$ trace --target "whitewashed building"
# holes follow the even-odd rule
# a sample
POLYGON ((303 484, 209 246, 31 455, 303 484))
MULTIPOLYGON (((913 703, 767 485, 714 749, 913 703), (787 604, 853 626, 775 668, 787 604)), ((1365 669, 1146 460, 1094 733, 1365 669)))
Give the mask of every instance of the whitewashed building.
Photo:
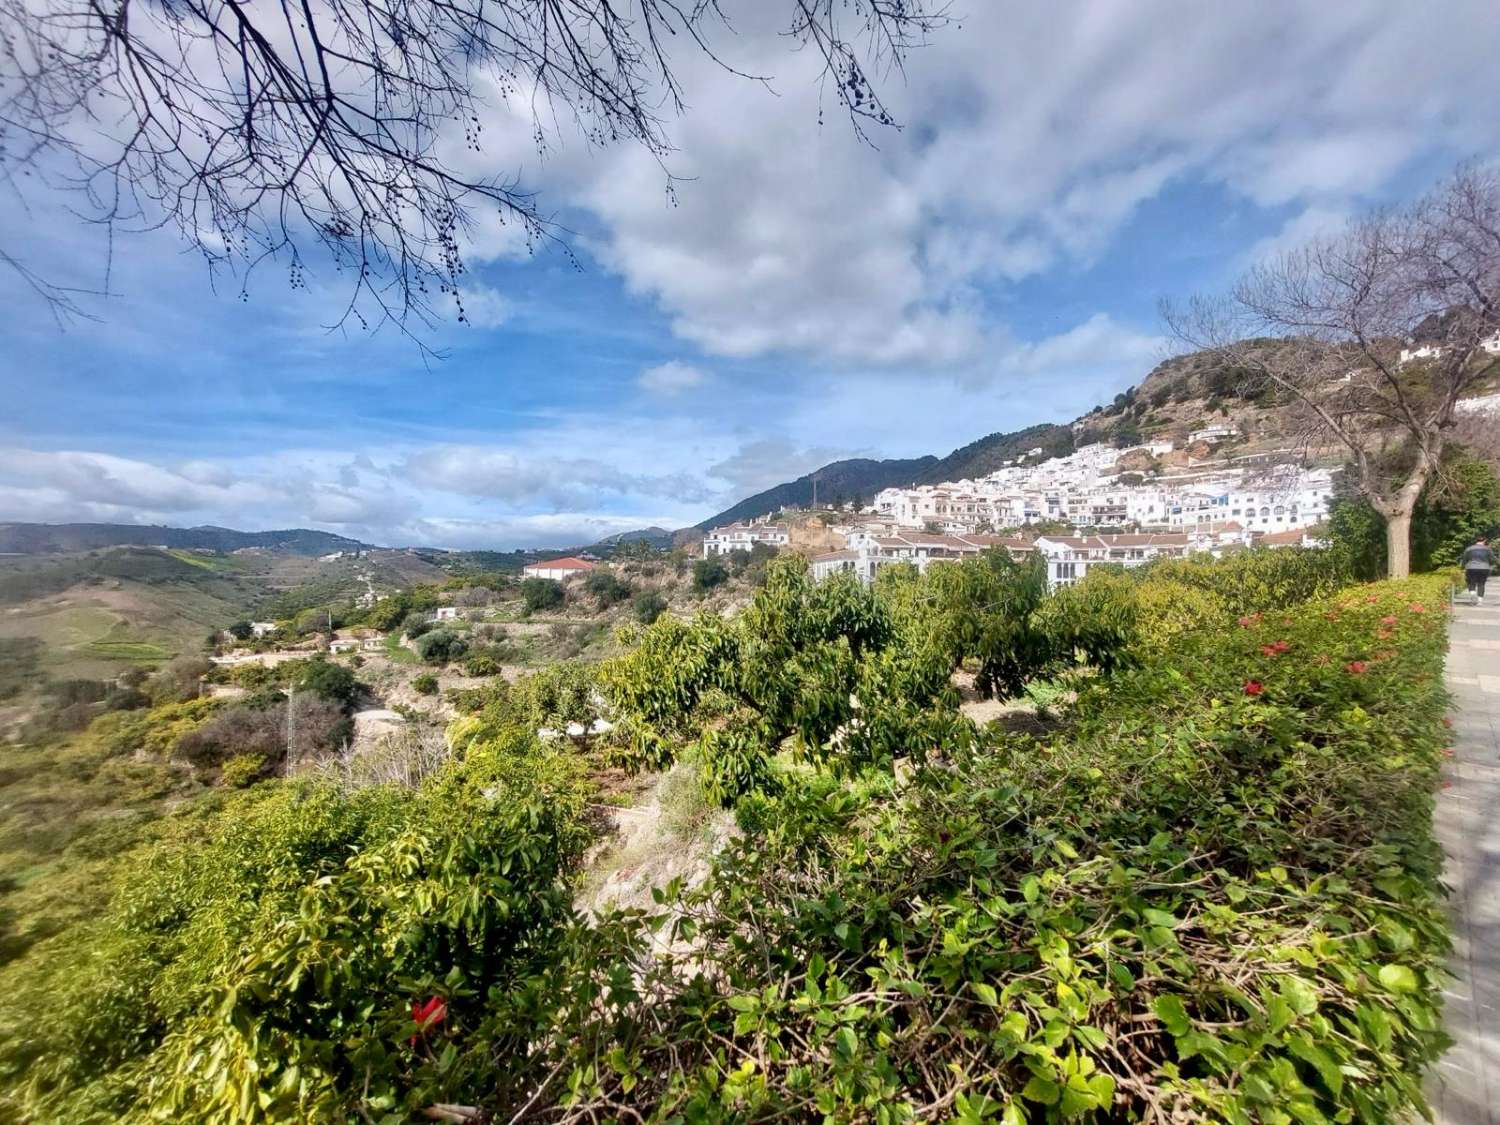
POLYGON ((557 581, 564 581, 587 574, 597 566, 594 562, 577 557, 564 557, 530 564, 523 567, 523 578, 540 578, 557 581))
POLYGON ((814 556, 811 565, 811 574, 815 582, 840 573, 851 573, 863 583, 870 583, 882 567, 894 564, 910 564, 923 573, 932 563, 976 557, 989 549, 1002 548, 1016 558, 1032 551, 1032 542, 1024 539, 978 534, 954 535, 904 531, 893 534, 876 532, 855 531, 850 534, 848 548, 814 556))
POLYGON ((787 546, 791 540, 787 525, 768 523, 735 523, 712 529, 704 536, 702 547, 704 558, 728 554, 734 551, 749 551, 759 542, 778 549, 787 546))
POLYGON ((1183 533, 1157 533, 1078 536, 1043 536, 1036 539, 1035 548, 1046 559, 1049 590, 1072 585, 1084 578, 1090 566, 1105 564, 1135 568, 1162 557, 1177 557, 1187 554, 1191 546, 1189 536, 1183 533))

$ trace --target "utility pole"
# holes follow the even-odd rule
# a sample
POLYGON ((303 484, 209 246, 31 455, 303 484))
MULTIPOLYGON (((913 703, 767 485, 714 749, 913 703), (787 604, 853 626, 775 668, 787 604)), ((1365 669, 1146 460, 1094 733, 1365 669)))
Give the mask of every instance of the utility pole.
POLYGON ((818 475, 816 471, 812 474, 812 507, 815 511, 817 507, 817 489, 818 475))
POLYGON ((286 734, 287 775, 291 775, 295 762, 294 756, 295 738, 295 686, 288 686, 286 734))

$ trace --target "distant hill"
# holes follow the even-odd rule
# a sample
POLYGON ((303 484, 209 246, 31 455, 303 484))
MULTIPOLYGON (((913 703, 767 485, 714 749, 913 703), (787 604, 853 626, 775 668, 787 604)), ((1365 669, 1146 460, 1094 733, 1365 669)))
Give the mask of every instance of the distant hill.
POLYGON ((983 477, 1000 469, 1005 462, 1019 459, 1034 449, 1044 450, 1037 460, 1067 455, 1075 449, 1073 430, 1068 426, 1041 424, 1013 432, 997 432, 963 446, 933 464, 915 483, 931 484, 983 477))
POLYGON ((1066 455, 1074 449, 1074 435, 1069 426, 1042 424, 1011 432, 998 432, 976 440, 940 458, 933 455, 910 459, 856 459, 834 462, 804 476, 749 497, 695 526, 703 530, 735 521, 753 519, 791 506, 806 507, 812 503, 815 476, 819 502, 854 501, 868 503, 874 494, 887 487, 906 486, 976 478, 997 471, 1005 461, 1018 459, 1033 449, 1041 448, 1047 457, 1066 455))
POLYGON ((211 526, 184 529, 164 526, 92 523, 51 524, 25 523, 2 523, 0 527, 0 553, 21 554, 48 554, 84 551, 119 546, 161 546, 178 549, 203 549, 227 552, 243 548, 261 548, 306 555, 369 549, 369 545, 344 536, 318 530, 294 529, 247 532, 211 526))
MULTIPOLYGON (((1284 406, 1272 388, 1241 371, 1228 368, 1208 353, 1193 353, 1168 359, 1149 372, 1140 385, 1131 387, 1067 425, 1040 424, 1009 432, 995 432, 940 457, 930 456, 907 460, 859 460, 835 462, 807 475, 756 494, 696 525, 699 530, 765 515, 789 506, 807 506, 812 502, 812 477, 818 477, 818 500, 857 499, 867 502, 874 493, 891 486, 939 483, 984 477, 1037 448, 1043 451, 1036 459, 1064 456, 1081 446, 1100 441, 1124 448, 1160 437, 1181 442, 1189 431, 1211 421, 1232 421, 1251 439, 1286 440, 1284 406)), ((1255 341, 1266 349, 1277 350, 1297 346, 1284 340, 1255 341)))
POLYGON ((595 551, 603 551, 629 543, 644 542, 653 547, 660 549, 670 549, 673 543, 675 533, 671 530, 655 526, 618 533, 607 537, 592 545, 587 549, 595 551))
POLYGON ((696 525, 702 529, 753 518, 791 506, 809 506, 813 499, 815 477, 819 502, 857 499, 866 503, 880 489, 897 485, 909 485, 921 479, 940 460, 930 455, 913 459, 853 459, 834 462, 793 481, 781 484, 750 497, 696 525))

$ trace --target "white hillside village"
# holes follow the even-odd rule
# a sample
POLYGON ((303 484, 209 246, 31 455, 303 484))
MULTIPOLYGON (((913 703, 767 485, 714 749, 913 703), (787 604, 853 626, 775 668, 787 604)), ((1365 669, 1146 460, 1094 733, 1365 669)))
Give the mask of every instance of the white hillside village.
MULTIPOLYGON (((811 572, 816 579, 847 571, 867 583, 884 564, 911 563, 923 571, 931 562, 972 556, 998 546, 1017 556, 1037 551, 1045 557, 1050 588, 1082 580, 1091 564, 1138 566, 1159 557, 1223 551, 1253 545, 1273 547, 1312 543, 1308 531, 1326 520, 1333 489, 1332 471, 1287 463, 1285 452, 1199 462, 1151 478, 1120 468, 1128 454, 1158 456, 1173 452, 1173 442, 1161 441, 1125 449, 1094 443, 1062 457, 1041 460, 1042 449, 1033 450, 984 478, 882 490, 869 506, 832 531, 845 539, 844 547, 814 555, 811 572), (1021 535, 1019 530, 1044 523, 1070 525, 1073 534, 1021 535), (1015 536, 996 535, 995 529, 1016 529, 1015 536)), ((782 548, 792 541, 787 525, 768 521, 713 528, 703 539, 704 557, 750 549, 756 542, 782 548)), ((1190 443, 1212 444, 1239 436, 1233 425, 1216 425, 1192 433, 1190 443)))

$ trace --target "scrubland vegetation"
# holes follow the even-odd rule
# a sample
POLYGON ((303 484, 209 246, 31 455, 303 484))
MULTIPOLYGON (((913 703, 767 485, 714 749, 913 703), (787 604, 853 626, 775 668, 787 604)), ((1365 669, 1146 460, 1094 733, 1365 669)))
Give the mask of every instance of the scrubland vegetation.
MULTIPOLYGON (((764 584, 738 614, 642 612, 642 589, 579 592, 618 613, 617 653, 600 664, 570 662, 448 693, 457 714, 444 739, 389 742, 365 764, 327 755, 328 768, 230 789, 263 774, 221 756, 230 729, 255 742, 254 700, 169 702, 170 676, 141 686, 150 706, 101 714, 42 756, 8 758, 5 854, 11 858, 0 987, 0 1104, 19 1121, 654 1120, 1395 1120, 1421 1106, 1421 1072, 1444 1045, 1438 1005, 1447 943, 1430 828, 1431 793, 1444 745, 1441 579, 1349 586, 1337 553, 1286 551, 1105 573, 1048 597, 1037 571, 996 556, 916 573, 893 567, 871 591, 836 580, 813 586, 795 558, 759 565, 764 584), (580 912, 575 897, 621 776, 675 763, 673 822, 699 823, 709 803, 732 809, 738 828, 697 884, 660 887, 653 909, 580 912), (963 668, 985 693, 1046 699, 1051 719, 1020 731, 967 719, 951 678, 963 668), (62 774, 76 800, 66 839, 34 840, 36 826, 59 820, 62 774), (603 718, 598 736, 561 736, 603 718)), ((334 701, 347 685, 334 673, 284 665, 254 674, 320 682, 334 701)))

